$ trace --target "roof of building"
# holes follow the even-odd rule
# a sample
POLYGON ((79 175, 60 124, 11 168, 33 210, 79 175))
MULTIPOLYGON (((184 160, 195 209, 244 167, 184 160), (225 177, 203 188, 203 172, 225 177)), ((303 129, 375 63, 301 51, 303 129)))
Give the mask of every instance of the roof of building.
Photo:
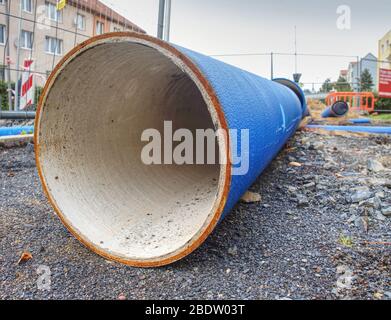
POLYGON ((384 40, 390 36, 391 36, 391 28, 390 30, 378 41, 383 41, 384 40))
POLYGON ((368 53, 363 59, 369 60, 367 59, 373 60, 377 60, 377 58, 374 54, 370 53, 368 53))
POLYGON ((67 3, 72 6, 80 8, 80 9, 94 14, 101 17, 103 19, 113 22, 118 23, 119 25, 132 28, 135 32, 145 33, 147 32, 126 18, 104 4, 98 0, 68 0, 67 3))

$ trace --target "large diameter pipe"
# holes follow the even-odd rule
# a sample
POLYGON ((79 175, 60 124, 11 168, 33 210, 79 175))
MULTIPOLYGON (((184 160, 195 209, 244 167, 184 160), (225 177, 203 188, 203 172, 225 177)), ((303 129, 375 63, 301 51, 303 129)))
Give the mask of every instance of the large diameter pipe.
POLYGON ((273 81, 281 84, 291 89, 298 97, 299 98, 304 110, 303 115, 304 116, 310 116, 310 112, 308 107, 307 105, 306 98, 304 92, 298 83, 297 83, 285 78, 274 78, 273 81))
POLYGON ((31 120, 35 119, 35 112, 23 111, 0 111, 0 119, 15 120, 31 120))
MULTIPOLYGON (((200 246, 277 154, 299 126, 306 107, 303 98, 286 86, 263 78, 203 55, 162 41, 146 35, 131 33, 104 34, 86 41, 68 53, 56 67, 46 84, 37 110, 35 140, 37 168, 45 191, 53 207, 65 225, 83 244, 104 257, 133 266, 150 267, 166 265, 185 257, 200 246), (239 129, 236 140, 233 134, 221 134, 217 140, 218 158, 229 160, 205 165, 177 164, 148 165, 139 157, 146 143, 140 140, 146 129, 154 128, 163 133, 164 122, 172 121, 173 129, 186 128, 193 134, 197 129, 212 129, 227 133, 239 129), (236 148, 243 162, 235 165, 236 148)), ((170 157, 170 150, 165 148, 164 155, 170 157)))

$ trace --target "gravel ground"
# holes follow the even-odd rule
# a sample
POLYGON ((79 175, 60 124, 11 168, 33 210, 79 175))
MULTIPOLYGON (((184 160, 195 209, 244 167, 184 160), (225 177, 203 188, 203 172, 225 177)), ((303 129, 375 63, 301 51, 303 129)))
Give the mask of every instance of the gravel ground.
POLYGON ((170 266, 157 269, 136 269, 110 262, 90 252, 71 236, 56 217, 43 194, 36 171, 32 146, 0 150, 0 299, 219 299, 391 299, 391 167, 391 140, 386 137, 324 135, 301 131, 250 189, 262 195, 262 201, 254 204, 240 203, 201 248, 187 258, 170 266), (32 252, 32 259, 20 264, 16 263, 24 251, 32 252), (50 283, 42 280, 41 273, 48 275, 50 269, 50 283))
POLYGON ((34 126, 34 120, 1 120, 0 118, 0 126, 3 127, 21 126, 34 126))

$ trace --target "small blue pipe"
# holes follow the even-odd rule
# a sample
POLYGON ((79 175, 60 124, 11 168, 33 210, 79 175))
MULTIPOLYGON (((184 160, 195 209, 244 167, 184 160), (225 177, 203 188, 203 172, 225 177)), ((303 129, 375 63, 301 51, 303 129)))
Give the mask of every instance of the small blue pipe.
POLYGON ((325 109, 322 114, 321 113, 322 118, 326 118, 335 117, 335 114, 333 112, 331 107, 329 107, 325 109))
POLYGON ((367 118, 364 118, 360 119, 350 119, 349 122, 353 124, 370 124, 371 122, 371 120, 367 118))
POLYGON ((316 129, 322 129, 332 131, 339 131, 358 132, 367 133, 386 134, 390 134, 391 136, 391 127, 383 127, 363 126, 333 126, 313 125, 308 125, 307 128, 316 129))
POLYGON ((34 133, 34 126, 26 126, 22 127, 0 127, 0 136, 9 136, 25 134, 30 134, 34 133))

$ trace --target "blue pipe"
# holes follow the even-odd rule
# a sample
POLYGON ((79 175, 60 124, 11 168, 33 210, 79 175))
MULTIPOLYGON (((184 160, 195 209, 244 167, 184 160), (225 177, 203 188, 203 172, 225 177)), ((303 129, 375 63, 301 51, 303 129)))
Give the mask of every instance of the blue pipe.
POLYGON ((313 125, 308 125, 307 128, 314 129, 322 129, 332 131, 338 131, 359 132, 366 133, 385 134, 391 134, 391 127, 381 127, 361 126, 333 126, 313 125))
MULTIPOLYGON (((107 46, 104 53, 117 52, 121 49, 128 53, 130 61, 140 61, 151 68, 175 57, 174 61, 183 73, 191 71, 193 77, 197 79, 197 86, 207 100, 215 118, 216 124, 219 128, 228 129, 231 135, 222 151, 229 151, 228 157, 232 160, 238 157, 244 161, 240 163, 230 162, 222 168, 226 169, 220 176, 219 196, 209 214, 211 217, 202 232, 198 232, 185 244, 178 248, 173 247, 165 254, 147 259, 141 259, 124 255, 119 256, 110 251, 109 245, 102 246, 91 241, 79 230, 74 229, 71 225, 72 221, 66 226, 85 244, 96 252, 108 258, 134 266, 148 267, 166 265, 182 258, 200 246, 216 226, 229 213, 242 196, 267 167, 297 130, 303 117, 308 111, 304 94, 294 82, 284 79, 269 80, 193 51, 158 40, 149 36, 133 33, 103 35, 89 40, 76 48, 60 64, 53 73, 53 79, 45 88, 37 113, 39 124, 36 131, 37 139, 36 147, 38 151, 37 164, 39 174, 50 199, 55 199, 55 194, 50 187, 54 180, 48 180, 44 175, 48 161, 41 161, 44 157, 53 156, 50 151, 55 150, 57 145, 66 140, 63 136, 63 132, 56 132, 50 135, 46 134, 54 127, 55 123, 47 120, 58 112, 57 121, 61 121, 64 110, 57 111, 53 108, 48 108, 51 90, 55 90, 58 83, 62 83, 60 73, 64 74, 78 65, 78 61, 84 62, 83 54, 85 50, 101 52, 103 43, 107 46), (231 134, 237 130, 237 138, 231 134), (156 46, 161 50, 157 53, 156 46), (110 41, 112 36, 116 41, 110 41), (141 55, 147 53, 146 58, 141 55), (128 51, 128 45, 132 50, 128 51)), ((169 73, 163 75, 170 78, 177 70, 170 66, 169 73)), ((62 211, 54 205, 60 217, 65 217, 62 211)), ((87 68, 77 72, 89 72, 94 76, 91 69, 87 68)), ((63 161, 61 157, 54 153, 59 161, 63 161)), ((130 184, 138 182, 132 180, 125 182, 130 184)), ((70 107, 65 102, 64 109, 70 107)), ((75 85, 74 90, 80 90, 75 85)), ((106 94, 116 94, 110 91, 106 94)), ((91 199, 86 198, 86 204, 91 199)), ((64 193, 68 190, 65 186, 64 193)), ((144 69, 142 64, 140 70, 144 69)))
POLYGON ((370 124, 371 122, 371 120, 367 118, 363 118, 359 119, 350 119, 349 122, 353 124, 370 124))
POLYGON ((34 126, 25 126, 23 127, 1 127, 0 130, 0 136, 11 136, 25 134, 32 134, 34 131, 34 126))

